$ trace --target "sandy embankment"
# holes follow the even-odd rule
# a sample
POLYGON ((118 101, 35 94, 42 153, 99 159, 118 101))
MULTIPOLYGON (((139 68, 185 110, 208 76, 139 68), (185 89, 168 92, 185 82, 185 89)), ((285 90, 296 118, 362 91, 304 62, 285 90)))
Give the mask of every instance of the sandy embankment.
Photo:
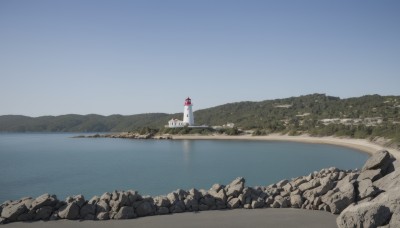
POLYGON ((141 228, 154 228, 158 227, 171 228, 181 227, 200 228, 206 227, 209 228, 215 228, 228 227, 233 228, 252 227, 256 227, 307 228, 335 228, 337 215, 322 211, 318 211, 295 209, 281 208, 277 209, 273 208, 267 208, 263 209, 254 209, 250 210, 242 209, 218 211, 206 211, 194 213, 192 212, 177 214, 158 216, 143 217, 135 219, 123 220, 93 221, 73 221, 69 220, 26 222, 21 222, 11 223, 3 226, 9 228, 48 228, 52 227, 65 228, 102 228, 111 227, 126 228, 130 227, 141 228))
POLYGON ((173 139, 180 140, 186 139, 195 140, 253 140, 276 141, 288 141, 305 143, 328 144, 347 147, 365 152, 371 154, 375 153, 376 151, 384 149, 388 151, 396 157, 396 159, 400 159, 400 151, 395 149, 387 148, 364 139, 352 139, 348 138, 328 137, 313 137, 305 135, 297 136, 293 136, 274 134, 264 136, 254 136, 248 135, 234 136, 214 135, 210 136, 184 135, 176 135, 172 136, 173 139))

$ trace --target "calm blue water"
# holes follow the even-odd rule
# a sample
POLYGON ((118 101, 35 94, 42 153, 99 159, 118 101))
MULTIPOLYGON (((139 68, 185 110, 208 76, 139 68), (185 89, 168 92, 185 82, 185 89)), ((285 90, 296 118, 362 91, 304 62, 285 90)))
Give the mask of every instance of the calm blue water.
POLYGON ((31 196, 35 197, 44 193, 56 194, 60 199, 76 194, 83 194, 88 199, 95 195, 100 195, 106 191, 136 189, 143 195, 156 195, 168 193, 179 188, 188 189, 193 187, 208 189, 214 183, 226 184, 238 176, 245 176, 248 186, 267 185, 283 179, 306 175, 313 171, 333 166, 343 169, 349 169, 360 168, 369 156, 365 154, 354 150, 341 147, 327 145, 286 142, 234 141, 205 140, 193 141, 186 140, 177 141, 139 140, 117 139, 78 139, 69 137, 77 134, 38 134, 0 134, 0 202, 10 199, 17 199, 24 196, 31 196))

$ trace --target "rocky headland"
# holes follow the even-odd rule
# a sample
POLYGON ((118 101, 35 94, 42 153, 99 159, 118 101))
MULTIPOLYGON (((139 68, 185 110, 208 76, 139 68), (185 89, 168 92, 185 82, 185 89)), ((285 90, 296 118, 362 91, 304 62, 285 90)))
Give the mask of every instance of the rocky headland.
POLYGON ((125 132, 121 133, 116 133, 104 134, 84 135, 80 135, 72 137, 74 138, 113 138, 132 139, 172 139, 172 136, 168 135, 163 135, 145 134, 141 134, 129 132, 125 132))
POLYGON ((164 196, 142 196, 135 190, 107 192, 100 196, 95 196, 88 200, 81 195, 68 197, 64 200, 59 200, 55 195, 45 194, 36 198, 27 197, 12 201, 6 201, 0 205, 0 224, 21 221, 54 220, 64 219, 73 220, 92 220, 131 219, 139 217, 197 211, 232 209, 241 208, 251 209, 262 208, 293 208, 313 210, 321 210, 338 214, 337 223, 338 227, 400 227, 400 164, 388 151, 379 151, 370 157, 361 170, 341 170, 332 167, 289 180, 284 180, 268 186, 251 187, 245 186, 245 179, 240 177, 234 180, 227 185, 215 184, 208 190, 191 189, 187 191, 179 189, 164 196))

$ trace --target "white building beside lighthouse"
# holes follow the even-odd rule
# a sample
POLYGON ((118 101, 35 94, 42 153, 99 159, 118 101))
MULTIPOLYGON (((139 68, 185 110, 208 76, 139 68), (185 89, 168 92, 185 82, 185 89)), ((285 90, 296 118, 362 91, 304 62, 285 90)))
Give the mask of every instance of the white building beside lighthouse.
POLYGON ((184 104, 183 121, 176 119, 172 119, 169 121, 168 122, 168 127, 170 128, 174 128, 188 126, 194 126, 194 115, 193 115, 191 99, 188 97, 186 99, 184 104))

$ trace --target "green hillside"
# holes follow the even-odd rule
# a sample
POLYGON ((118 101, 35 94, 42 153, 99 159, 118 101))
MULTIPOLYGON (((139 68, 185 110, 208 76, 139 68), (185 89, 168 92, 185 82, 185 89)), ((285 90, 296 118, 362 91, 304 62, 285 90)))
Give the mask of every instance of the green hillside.
MULTIPOLYGON (((369 136, 382 136, 400 139, 400 96, 390 96, 370 95, 354 98, 342 99, 322 94, 313 94, 304 96, 254 102, 243 102, 231 103, 206 109, 195 111, 195 122, 199 125, 203 124, 212 126, 225 124, 229 122, 244 130, 256 130, 255 134, 265 134, 273 132, 282 132, 292 134, 297 134, 306 132, 316 135, 344 135, 359 138, 365 138, 369 136)), ((24 116, 10 115, 0 116, 0 131, 5 132, 112 132, 131 131, 146 127, 160 129, 172 118, 182 118, 180 114, 150 113, 126 116, 118 115, 105 116, 97 115, 80 115, 44 116, 35 118, 24 116)))

